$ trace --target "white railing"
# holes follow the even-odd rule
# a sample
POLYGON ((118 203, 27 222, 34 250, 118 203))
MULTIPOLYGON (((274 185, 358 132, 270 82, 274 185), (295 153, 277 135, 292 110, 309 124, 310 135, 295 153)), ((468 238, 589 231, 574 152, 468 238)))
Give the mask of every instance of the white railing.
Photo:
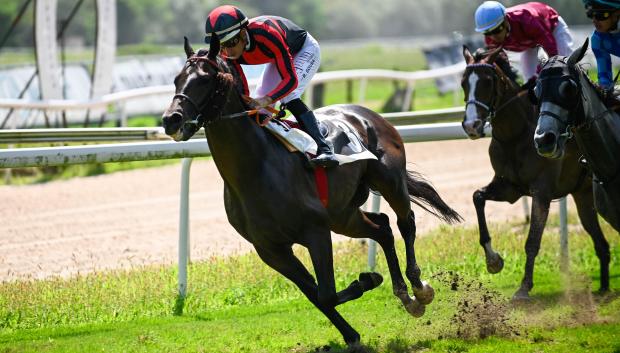
MULTIPOLYGON (((0 144, 29 143, 65 142, 124 141, 155 140, 170 140, 161 127, 139 127, 134 128, 61 128, 39 129, 6 129, 0 130, 0 144)), ((461 120, 464 113, 464 107, 449 108, 420 111, 385 113, 381 115, 394 126, 407 125, 428 121, 453 120, 461 120)), ((200 129, 192 138, 204 138, 204 130, 200 129)))
MULTIPOLYGON (((84 146, 49 147, 43 148, 27 148, 0 150, 0 168, 9 168, 111 162, 177 158, 183 158, 180 203, 179 240, 179 295, 185 296, 187 285, 187 268, 189 253, 189 173, 193 156, 208 156, 210 153, 206 139, 195 139, 180 143, 171 141, 149 142, 121 144, 107 144, 84 146)), ((443 140, 464 139, 468 138, 461 128, 460 123, 438 123, 403 126, 396 126, 397 130, 405 142, 439 141, 443 140)), ((567 234, 565 197, 560 204, 561 234, 562 255, 567 254, 567 234)), ((369 248, 368 261, 370 268, 374 267, 376 245, 371 240, 369 248)), ((379 196, 373 194, 371 212, 379 212, 379 196)), ((489 130, 486 136, 490 136, 489 130)))
MULTIPOLYGON (((49 111, 70 111, 101 110, 110 111, 113 107, 120 113, 121 124, 125 127, 124 104, 128 101, 143 98, 161 96, 173 96, 175 89, 174 85, 162 85, 135 89, 103 95, 101 98, 92 100, 35 100, 4 98, 0 98, 0 109, 34 110, 49 111)), ((407 82, 407 93, 401 109, 406 111, 411 104, 411 99, 416 81, 450 76, 459 77, 465 68, 464 62, 457 64, 437 69, 409 72, 401 71, 369 69, 320 72, 315 75, 306 91, 305 101, 311 104, 312 100, 312 85, 345 80, 360 80, 358 102, 364 102, 367 85, 369 80, 395 80, 407 82)), ((255 87, 257 79, 249 80, 250 87, 255 87)), ((457 96, 455 90, 455 105, 457 96)), ((167 100, 161 104, 167 104, 167 100)))

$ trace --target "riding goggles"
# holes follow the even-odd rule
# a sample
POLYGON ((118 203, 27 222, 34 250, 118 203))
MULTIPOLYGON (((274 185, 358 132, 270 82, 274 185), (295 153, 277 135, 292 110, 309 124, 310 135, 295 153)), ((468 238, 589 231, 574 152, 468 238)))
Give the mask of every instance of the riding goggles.
POLYGON ((604 21, 608 19, 612 14, 612 10, 598 10, 588 9, 586 12, 586 16, 590 19, 594 19, 597 21, 604 21))
POLYGON ((502 24, 489 31, 482 33, 486 36, 496 35, 497 34, 501 32, 504 28, 504 24, 502 24))
POLYGON ((234 47, 238 44, 241 39, 241 36, 239 35, 236 36, 220 44, 224 48, 230 48, 234 47))

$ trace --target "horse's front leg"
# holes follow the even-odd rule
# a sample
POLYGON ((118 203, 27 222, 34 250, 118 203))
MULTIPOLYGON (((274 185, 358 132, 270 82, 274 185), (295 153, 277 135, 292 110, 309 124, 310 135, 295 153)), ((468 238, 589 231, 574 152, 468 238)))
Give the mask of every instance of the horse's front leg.
POLYGON ((494 177, 490 184, 482 188, 475 191, 473 195, 473 201, 476 211, 479 229, 479 243, 484 249, 486 261, 487 271, 492 274, 499 273, 503 268, 504 262, 501 256, 493 249, 487 225, 485 211, 485 205, 487 200, 513 202, 523 195, 511 184, 501 178, 494 177))
POLYGON ((525 300, 529 299, 529 292, 533 287, 533 275, 535 259, 539 251, 543 231, 548 217, 550 202, 550 198, 538 195, 533 195, 532 200, 531 219, 529 231, 525 246, 526 258, 525 273, 520 287, 514 295, 512 299, 519 300, 525 300))
MULTIPOLYGON (((339 331, 347 344, 354 344, 360 341, 360 334, 336 311, 335 306, 330 303, 332 295, 326 295, 325 289, 323 289, 323 297, 319 300, 319 289, 314 279, 305 267, 294 254, 290 246, 255 246, 258 254, 265 263, 283 275, 297 285, 297 286, 305 295, 332 323, 339 331)), ((332 280, 333 278, 333 269, 332 271, 332 280)))

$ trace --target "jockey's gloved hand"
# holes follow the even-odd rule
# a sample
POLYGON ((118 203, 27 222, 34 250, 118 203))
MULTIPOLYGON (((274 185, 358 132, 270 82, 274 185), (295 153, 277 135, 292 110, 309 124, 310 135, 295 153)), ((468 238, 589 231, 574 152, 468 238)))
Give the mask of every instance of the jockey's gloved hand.
POLYGON ((273 100, 268 96, 263 96, 265 97, 261 97, 253 99, 250 103, 256 109, 264 108, 268 106, 273 103, 273 100))
POLYGON ((536 84, 537 76, 533 76, 527 80, 521 87, 521 90, 533 90, 536 84))

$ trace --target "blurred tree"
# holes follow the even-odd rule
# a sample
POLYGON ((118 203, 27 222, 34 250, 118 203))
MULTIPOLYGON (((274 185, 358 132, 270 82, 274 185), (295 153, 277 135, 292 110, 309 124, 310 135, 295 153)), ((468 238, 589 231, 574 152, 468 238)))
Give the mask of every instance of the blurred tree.
MULTIPOLYGON (((7 40, 5 46, 19 47, 32 46, 33 44, 33 17, 34 1, 31 1, 27 9, 7 40)), ((25 5, 28 0, 2 0, 0 3, 0 39, 4 38, 8 32, 17 16, 21 8, 25 5)))
MULTIPOLYGON (((204 22, 209 11, 221 4, 232 3, 238 6, 250 17, 266 14, 287 17, 307 29, 318 39, 337 39, 449 34, 456 30, 468 34, 473 32, 473 13, 482 0, 359 0, 355 1, 345 0, 239 0, 234 2, 218 0, 117 0, 118 44, 156 43, 178 44, 185 35, 194 43, 202 42, 204 37, 204 22)), ((92 44, 94 39, 95 0, 85 0, 81 8, 68 29, 67 35, 83 37, 85 44, 92 44)), ((549 4, 557 10, 570 25, 590 25, 579 0, 546 0, 549 4)), ((33 1, 8 42, 9 46, 32 46, 33 1)), ((28 0, 0 0, 0 36, 6 33, 21 7, 28 0)), ((58 20, 64 20, 78 0, 58 0, 58 20)), ((525 1, 499 0, 508 7, 525 1)))

